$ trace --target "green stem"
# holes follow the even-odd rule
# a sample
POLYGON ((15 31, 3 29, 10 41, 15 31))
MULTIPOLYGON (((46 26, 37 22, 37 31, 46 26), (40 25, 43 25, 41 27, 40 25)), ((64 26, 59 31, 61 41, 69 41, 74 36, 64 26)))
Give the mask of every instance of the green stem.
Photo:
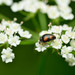
POLYGON ((29 15, 28 14, 27 12, 23 11, 19 11, 19 13, 25 16, 29 15))
POLYGON ((45 55, 43 55, 41 59, 40 69, 39 70, 39 74, 37 75, 44 75, 45 68, 46 64, 46 60, 47 60, 45 55))
POLYGON ((42 13, 40 13, 39 11, 38 16, 40 23, 40 25, 42 30, 46 30, 47 28, 47 22, 46 15, 42 13))
POLYGON ((33 23, 36 30, 37 31, 39 32, 41 30, 39 25, 36 19, 37 18, 32 18, 34 19, 31 19, 33 23))

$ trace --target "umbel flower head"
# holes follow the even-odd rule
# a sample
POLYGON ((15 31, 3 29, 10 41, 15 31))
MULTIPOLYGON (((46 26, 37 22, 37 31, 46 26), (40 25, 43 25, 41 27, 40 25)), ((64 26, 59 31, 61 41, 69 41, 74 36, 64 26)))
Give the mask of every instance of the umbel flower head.
MULTIPOLYGON (((39 36, 41 37, 47 34, 51 34, 55 36, 57 38, 53 40, 48 42, 43 42, 43 41, 40 43, 39 44, 40 38, 38 41, 35 45, 36 46, 35 50, 37 50, 39 52, 43 52, 43 51, 48 49, 46 48, 50 48, 50 47, 56 50, 57 50, 58 53, 64 58, 65 58, 65 59, 69 64, 70 66, 74 66, 75 64, 75 59, 74 55, 75 51, 75 29, 74 29, 71 27, 70 27, 66 24, 59 26, 56 25, 50 26, 48 30, 46 31, 44 31, 40 32, 39 36)), ((41 39, 46 39, 44 37, 41 39)), ((48 39, 49 41, 49 36, 48 39)))
POLYGON ((14 12, 25 10, 23 11, 27 12, 36 13, 39 8, 42 13, 46 13, 50 19, 55 19, 59 17, 61 17, 66 20, 72 20, 74 17, 73 13, 72 15, 72 10, 70 6, 69 5, 71 1, 72 0, 53 0, 55 1, 57 5, 52 5, 46 4, 48 3, 44 1, 46 0, 40 0, 42 1, 38 0, 22 0, 18 2, 14 2, 11 7, 11 10, 14 12))
POLYGON ((24 38, 28 39, 31 38, 32 34, 28 33, 30 32, 26 30, 25 31, 21 28, 22 22, 20 24, 15 21, 17 20, 15 17, 13 21, 7 21, 3 19, 0 24, 0 45, 5 45, 6 44, 7 45, 6 49, 5 47, 1 53, 2 54, 1 57, 3 62, 8 63, 13 61, 11 60, 15 58, 15 56, 13 52, 12 54, 12 49, 10 48, 14 47, 12 46, 17 47, 17 45, 19 45, 21 41, 22 37, 24 40, 24 38))

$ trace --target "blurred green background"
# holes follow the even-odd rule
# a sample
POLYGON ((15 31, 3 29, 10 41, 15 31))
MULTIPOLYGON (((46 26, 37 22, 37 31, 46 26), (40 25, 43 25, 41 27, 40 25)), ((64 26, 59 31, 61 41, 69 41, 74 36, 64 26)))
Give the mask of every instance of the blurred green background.
MULTIPOLYGON (((41 24, 49 24, 47 23, 52 22, 54 24, 62 24, 66 23, 71 26, 75 26, 75 17, 74 20, 70 21, 69 20, 67 21, 63 21, 65 20, 60 21, 56 19, 57 20, 52 20, 48 19, 47 15, 45 14, 41 14, 43 13, 37 12, 36 14, 32 14, 35 15, 35 16, 28 18, 28 16, 23 14, 21 14, 25 12, 21 12, 13 13, 10 8, 10 7, 3 5, 1 6, 0 7, 0 22, 2 18, 7 19, 5 20, 11 19, 9 20, 13 20, 14 17, 17 17, 18 19, 17 23, 18 22, 20 23, 23 19, 24 23, 23 26, 27 28, 34 33, 34 37, 31 41, 30 39, 31 43, 29 45, 29 42, 24 42, 24 45, 23 42, 17 47, 12 49, 14 50, 13 52, 15 53, 15 57, 16 57, 12 63, 6 64, 2 62, 1 57, 0 60, 0 75, 74 75, 75 73, 75 67, 70 67, 66 61, 65 63, 65 60, 60 56, 56 53, 52 53, 52 51, 53 50, 49 49, 47 51, 39 53, 33 49, 35 49, 35 47, 34 43, 37 41, 38 37, 38 33, 41 31, 43 30, 41 29, 47 29, 47 27, 42 28, 41 24), (35 37, 36 35, 36 39, 35 41, 35 37), (36 27, 35 25, 36 23, 36 27)), ((75 2, 72 2, 70 5, 73 10, 73 14, 75 15, 75 2)), ((20 0, 14 0, 15 2, 20 0)))

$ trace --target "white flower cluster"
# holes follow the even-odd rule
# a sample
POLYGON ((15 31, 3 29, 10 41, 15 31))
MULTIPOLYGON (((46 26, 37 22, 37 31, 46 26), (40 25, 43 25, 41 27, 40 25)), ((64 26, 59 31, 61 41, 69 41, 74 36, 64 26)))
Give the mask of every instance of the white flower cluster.
POLYGON ((2 4, 6 4, 8 6, 12 5, 13 1, 14 0, 0 0, 0 6, 2 4))
POLYGON ((72 20, 74 17, 73 13, 72 15, 72 10, 70 6, 69 8, 69 5, 71 1, 69 0, 56 0, 54 1, 58 4, 56 5, 48 5, 46 2, 37 0, 23 0, 21 1, 17 3, 18 2, 14 3, 13 4, 11 7, 12 11, 15 12, 23 10, 29 12, 36 13, 36 12, 39 8, 42 13, 46 13, 50 19, 55 19, 59 17, 61 17, 66 20, 72 20))
POLYGON ((14 53, 12 53, 12 49, 11 48, 12 46, 17 47, 17 45, 19 45, 21 41, 20 38, 20 37, 27 38, 27 39, 31 38, 32 35, 28 32, 30 31, 25 30, 27 31, 23 31, 23 29, 21 27, 22 21, 20 24, 15 22, 16 18, 15 17, 14 21, 8 21, 2 20, 0 24, 0 45, 2 45, 3 43, 3 45, 7 44, 7 49, 3 49, 2 53, 1 51, 2 56, 1 54, 2 60, 2 61, 7 63, 12 62, 12 58, 13 60, 15 56, 14 57, 14 53))
POLYGON ((58 8, 60 12, 60 15, 63 19, 68 20, 68 19, 72 20, 74 17, 73 13, 72 15, 72 10, 70 6, 69 8, 69 5, 71 1, 72 0, 55 0, 58 5, 58 8))
POLYGON ((69 64, 70 66, 74 66, 75 64, 75 58, 73 52, 75 53, 75 27, 74 30, 71 26, 70 28, 67 24, 62 25, 64 26, 55 26, 57 25, 52 26, 47 30, 49 31, 43 31, 39 34, 40 36, 40 37, 44 35, 45 34, 52 34, 56 36, 56 39, 50 42, 51 43, 46 43, 40 44, 39 41, 35 44, 36 46, 35 50, 38 50, 36 51, 41 52, 42 50, 42 52, 48 48, 49 47, 56 49, 58 52, 59 54, 60 52, 60 55, 64 58, 65 58, 66 61, 70 63, 69 64))

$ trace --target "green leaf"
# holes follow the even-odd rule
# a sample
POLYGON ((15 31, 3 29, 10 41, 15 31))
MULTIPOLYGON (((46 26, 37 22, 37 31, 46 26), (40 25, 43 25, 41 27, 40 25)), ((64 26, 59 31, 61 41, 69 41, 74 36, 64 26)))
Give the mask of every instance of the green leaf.
POLYGON ((36 43, 38 41, 39 37, 38 33, 34 32, 29 29, 24 27, 24 26, 21 27, 25 30, 28 30, 32 35, 33 36, 29 39, 26 39, 21 42, 20 44, 23 45, 27 45, 36 43))
POLYGON ((35 19, 37 18, 33 18, 31 19, 32 21, 36 31, 39 32, 40 32, 41 29, 39 24, 37 20, 35 19))
POLYGON ((27 21, 35 17, 35 13, 29 13, 24 19, 24 21, 27 21))
POLYGON ((9 18, 4 15, 0 13, 0 20, 4 19, 9 20, 9 18))
POLYGON ((75 51, 70 52, 74 55, 75 55, 75 51))
POLYGON ((19 11, 19 13, 25 16, 29 15, 28 14, 28 12, 23 11, 19 11))
POLYGON ((68 25, 73 26, 75 26, 75 20, 71 21, 68 25))
POLYGON ((42 30, 47 30, 47 22, 46 15, 40 12, 38 12, 38 16, 40 23, 40 25, 42 30))

